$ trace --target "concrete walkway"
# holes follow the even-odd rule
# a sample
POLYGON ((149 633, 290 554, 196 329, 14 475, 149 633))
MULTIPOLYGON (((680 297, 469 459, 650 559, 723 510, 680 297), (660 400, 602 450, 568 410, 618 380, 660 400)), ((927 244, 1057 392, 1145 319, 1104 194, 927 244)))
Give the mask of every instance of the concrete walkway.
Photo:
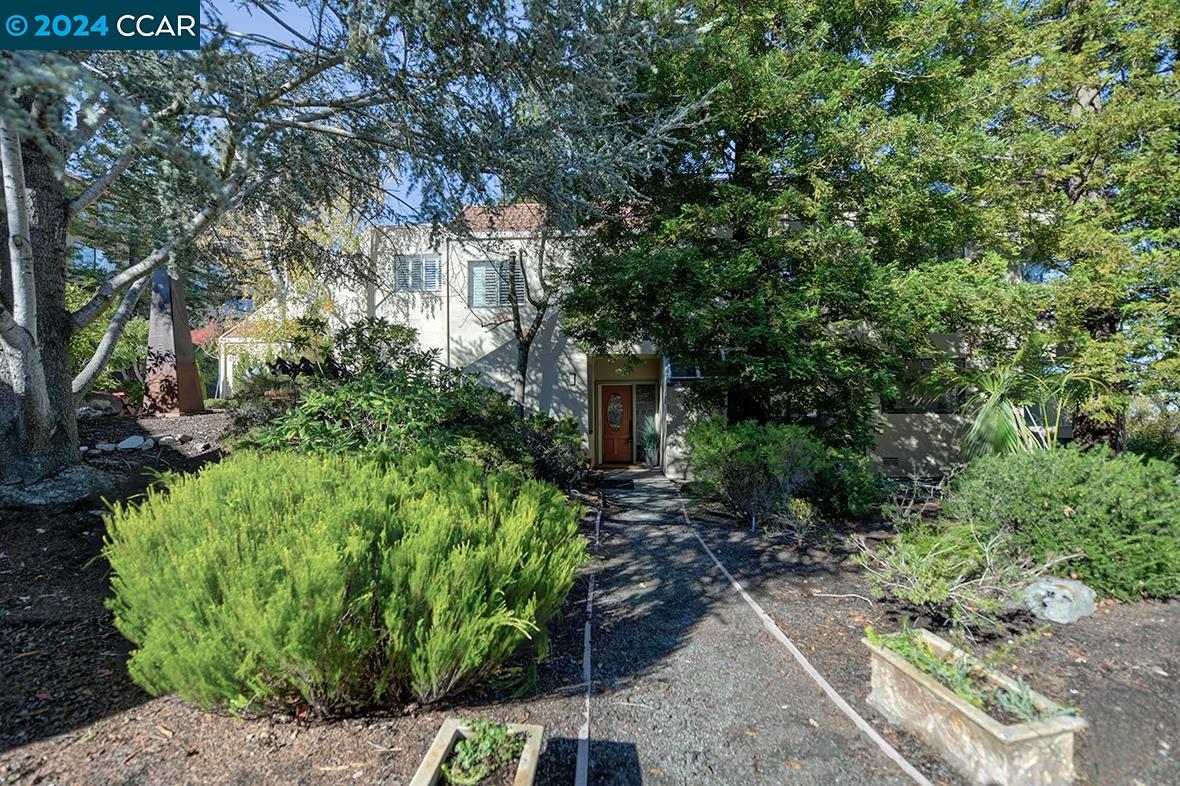
POLYGON ((780 640, 771 635, 755 608, 737 591, 685 521, 675 487, 654 472, 612 476, 612 480, 632 478, 635 488, 605 488, 608 502, 603 520, 591 628, 591 679, 588 784, 911 784, 916 782, 831 700, 780 640))

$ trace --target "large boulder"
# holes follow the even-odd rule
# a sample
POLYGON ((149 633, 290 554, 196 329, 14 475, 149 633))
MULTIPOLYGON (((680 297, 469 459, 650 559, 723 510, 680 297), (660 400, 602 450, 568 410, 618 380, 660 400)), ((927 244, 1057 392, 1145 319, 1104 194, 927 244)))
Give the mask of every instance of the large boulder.
POLYGON ((1038 618, 1062 624, 1071 624, 1083 617, 1093 614, 1096 610, 1096 592, 1092 589, 1079 581, 1054 577, 1044 577, 1027 586, 1022 593, 1023 606, 1034 614, 1038 618))

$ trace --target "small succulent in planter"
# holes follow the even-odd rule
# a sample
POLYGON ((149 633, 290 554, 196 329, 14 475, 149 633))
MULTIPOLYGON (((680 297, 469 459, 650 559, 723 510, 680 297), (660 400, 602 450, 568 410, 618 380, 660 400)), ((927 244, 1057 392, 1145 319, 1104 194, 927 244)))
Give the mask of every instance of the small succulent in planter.
POLYGON ((643 451, 645 465, 649 468, 655 466, 658 460, 660 441, 660 433, 655 417, 649 416, 645 420, 640 433, 640 445, 643 451))
POLYGON ((450 756, 441 768, 445 783, 457 786, 476 786, 502 766, 514 763, 521 754, 525 743, 523 735, 509 731, 505 725, 484 719, 477 719, 469 723, 470 734, 457 742, 450 756))

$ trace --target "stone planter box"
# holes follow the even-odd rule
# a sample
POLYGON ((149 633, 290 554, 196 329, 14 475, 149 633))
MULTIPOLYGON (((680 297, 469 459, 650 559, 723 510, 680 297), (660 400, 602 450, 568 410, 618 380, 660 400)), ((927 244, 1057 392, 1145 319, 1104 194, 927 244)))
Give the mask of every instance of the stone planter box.
MULTIPOLYGON (((958 696, 949 688, 896 653, 865 641, 871 653, 872 681, 868 703, 894 724, 917 736, 939 752, 974 784, 1001 784, 1005 786, 1052 786, 1073 783, 1073 734, 1088 727, 1086 721, 1078 716, 1060 715, 1037 721, 1004 724, 958 696)), ((937 655, 952 652, 978 668, 993 684, 1014 690, 1018 687, 1016 681, 989 669, 978 660, 928 631, 918 632, 937 655)), ((1033 691, 1034 704, 1045 713, 1060 709, 1060 705, 1033 691)))
MULTIPOLYGON (((470 730, 461 719, 447 718, 441 727, 412 780, 409 786, 433 786, 442 782, 441 766, 447 759, 456 743, 461 739, 470 735, 470 730)), ((533 786, 540 753, 543 730, 542 726, 527 724, 507 724, 508 732, 525 735, 525 741, 512 786, 533 786)))

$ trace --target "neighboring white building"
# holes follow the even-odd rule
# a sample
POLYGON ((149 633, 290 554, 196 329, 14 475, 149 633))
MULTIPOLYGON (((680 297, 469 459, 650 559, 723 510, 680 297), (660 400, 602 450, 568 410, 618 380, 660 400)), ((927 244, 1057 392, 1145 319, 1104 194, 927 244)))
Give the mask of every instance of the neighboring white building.
MULTIPOLYGON (((441 362, 479 374, 484 384, 512 396, 517 356, 513 324, 511 294, 516 291, 523 321, 527 324, 536 312, 524 294, 526 286, 535 299, 546 290, 545 269, 561 264, 561 242, 541 235, 538 208, 528 204, 495 208, 472 207, 463 211, 468 230, 463 235, 423 226, 377 227, 371 234, 372 282, 367 287, 329 286, 335 319, 342 323, 371 315, 415 328, 424 347, 438 349, 441 362), (516 258, 523 278, 510 285, 508 260, 516 258)), ((631 358, 590 357, 562 332, 558 308, 550 306, 531 348, 526 389, 526 407, 580 422, 588 456, 594 465, 635 463, 643 459, 639 436, 646 419, 653 418, 661 431, 659 463, 668 477, 685 478, 689 471, 684 435, 689 423, 683 395, 693 376, 659 355, 650 344, 636 344, 631 358)), ((959 457, 958 437, 965 425, 960 417, 937 405, 925 406, 913 402, 884 411, 875 452, 886 474, 932 476, 959 457)), ((231 396, 236 361, 244 354, 256 350, 261 341, 246 321, 220 338, 219 396, 231 396)))

